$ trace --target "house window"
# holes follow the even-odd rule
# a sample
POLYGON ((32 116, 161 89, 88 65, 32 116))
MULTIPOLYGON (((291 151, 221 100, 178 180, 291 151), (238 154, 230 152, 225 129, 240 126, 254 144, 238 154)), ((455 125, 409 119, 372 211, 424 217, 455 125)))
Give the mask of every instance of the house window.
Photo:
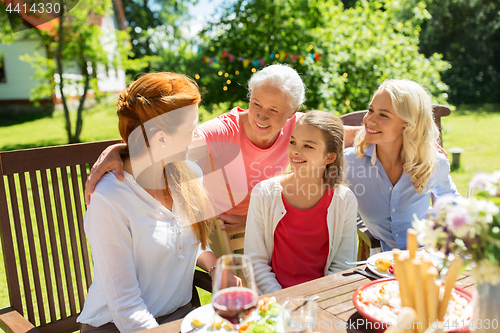
POLYGON ((5 69, 4 62, 4 58, 0 58, 0 83, 5 83, 6 81, 5 69))

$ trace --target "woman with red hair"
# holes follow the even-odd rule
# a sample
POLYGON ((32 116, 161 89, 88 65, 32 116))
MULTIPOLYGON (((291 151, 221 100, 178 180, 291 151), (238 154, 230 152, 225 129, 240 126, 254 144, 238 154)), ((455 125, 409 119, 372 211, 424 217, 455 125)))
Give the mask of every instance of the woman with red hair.
POLYGON ((193 139, 198 118, 198 104, 201 99, 196 83, 183 75, 172 73, 155 73, 142 76, 121 93, 117 104, 120 134, 125 144, 121 154, 124 165, 125 181, 118 181, 112 172, 104 176, 97 186, 85 217, 85 231, 91 247, 94 264, 94 280, 89 290, 83 310, 78 320, 82 325, 82 332, 133 332, 155 327, 162 323, 184 317, 192 308, 190 301, 192 293, 193 277, 196 264, 209 272, 214 266, 216 259, 208 247, 205 219, 211 215, 209 199, 200 181, 200 173, 195 164, 185 161, 186 149, 193 139))

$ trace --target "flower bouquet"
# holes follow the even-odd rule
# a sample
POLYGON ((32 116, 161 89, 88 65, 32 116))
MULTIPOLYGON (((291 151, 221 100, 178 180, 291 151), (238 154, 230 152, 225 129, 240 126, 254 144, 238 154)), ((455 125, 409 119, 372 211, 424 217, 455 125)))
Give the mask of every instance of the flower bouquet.
POLYGON ((498 205, 500 201, 500 170, 490 174, 476 174, 470 182, 470 188, 473 196, 469 198, 456 197, 452 195, 445 195, 440 197, 424 219, 420 220, 416 219, 413 223, 413 227, 418 233, 417 240, 423 247, 427 245, 445 253, 445 255, 452 254, 462 257, 466 262, 474 262, 475 266, 470 273, 478 283, 486 282, 495 285, 500 285, 500 217, 498 205))
POLYGON ((435 203, 424 219, 420 220, 416 218, 412 225, 418 234, 417 239, 420 245, 427 245, 445 253, 461 257, 467 262, 475 264, 470 273, 476 282, 478 291, 479 301, 472 327, 476 333, 487 332, 491 328, 496 329, 500 327, 498 317, 500 310, 500 212, 500 170, 491 174, 480 173, 474 176, 469 185, 470 191, 470 198, 456 197, 452 195, 441 196, 435 203))

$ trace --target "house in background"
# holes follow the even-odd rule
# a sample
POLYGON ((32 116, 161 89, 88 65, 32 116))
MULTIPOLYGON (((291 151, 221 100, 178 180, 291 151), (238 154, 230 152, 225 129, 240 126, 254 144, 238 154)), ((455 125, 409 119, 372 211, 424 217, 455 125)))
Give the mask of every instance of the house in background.
MULTIPOLYGON (((53 111, 54 105, 62 100, 57 86, 51 97, 47 96, 41 102, 41 107, 35 107, 30 101, 30 92, 39 82, 31 78, 35 76, 35 69, 29 64, 19 59, 20 56, 27 54, 32 55, 36 53, 46 57, 46 50, 41 46, 40 39, 37 35, 36 37, 20 39, 8 45, 0 44, 0 117, 5 117, 12 113, 26 113, 37 112, 48 113, 53 111)), ((95 20, 102 30, 104 47, 112 47, 112 43, 108 43, 115 30, 125 30, 125 16, 121 0, 112 0, 113 7, 110 15, 101 17, 95 20)), ((101 66, 95 74, 98 80, 98 88, 100 92, 120 92, 126 88, 125 72, 121 69, 107 68, 101 66)), ((23 21, 27 26, 39 29, 53 29, 52 21, 40 25, 33 16, 23 16, 23 21)), ((81 78, 81 70, 76 66, 65 65, 63 77, 77 79, 81 78)), ((65 85, 65 90, 69 98, 82 95, 83 87, 65 85)), ((91 96, 95 93, 90 89, 87 96, 91 96)), ((53 81, 60 82, 57 74, 53 81)))

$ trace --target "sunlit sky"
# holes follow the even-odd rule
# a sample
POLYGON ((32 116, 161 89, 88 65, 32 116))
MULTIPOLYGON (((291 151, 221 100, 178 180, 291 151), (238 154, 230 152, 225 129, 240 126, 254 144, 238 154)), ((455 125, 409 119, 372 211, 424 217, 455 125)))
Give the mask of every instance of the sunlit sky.
POLYGON ((189 5, 189 11, 192 17, 191 21, 189 23, 189 32, 185 31, 186 35, 193 36, 202 29, 204 23, 211 21, 217 16, 217 11, 225 2, 230 3, 235 0, 198 0, 198 2, 195 6, 189 5))

